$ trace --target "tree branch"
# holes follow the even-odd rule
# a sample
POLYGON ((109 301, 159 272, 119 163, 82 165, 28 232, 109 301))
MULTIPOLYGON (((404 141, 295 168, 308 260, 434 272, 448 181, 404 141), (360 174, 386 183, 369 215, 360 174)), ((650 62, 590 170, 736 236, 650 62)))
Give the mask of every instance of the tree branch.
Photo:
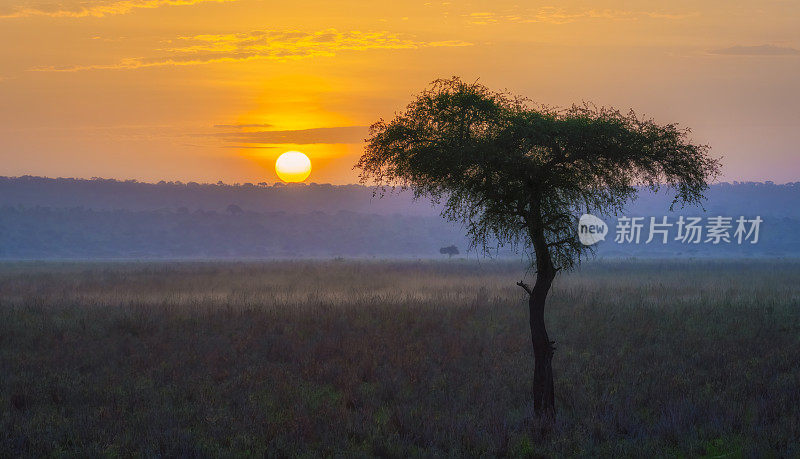
POLYGON ((566 243, 574 241, 574 237, 570 237, 568 238, 567 238, 552 242, 547 244, 548 247, 557 246, 559 246, 566 243))
POLYGON ((520 281, 515 284, 521 287, 530 295, 532 295, 532 291, 530 287, 528 285, 521 281, 520 281))

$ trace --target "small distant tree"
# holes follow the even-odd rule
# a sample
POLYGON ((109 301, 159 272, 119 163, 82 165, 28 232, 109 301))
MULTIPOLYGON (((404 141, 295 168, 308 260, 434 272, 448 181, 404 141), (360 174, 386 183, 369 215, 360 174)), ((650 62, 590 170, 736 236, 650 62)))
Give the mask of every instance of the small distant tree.
POLYGON ((455 255, 457 255, 460 253, 458 249, 455 245, 450 245, 452 246, 444 247, 440 248, 439 252, 444 255, 445 253, 450 258, 455 255))
POLYGON ((454 78, 436 81, 390 121, 379 120, 371 126, 364 153, 357 164, 362 182, 377 183, 380 190, 396 186, 412 189, 416 198, 424 196, 444 205, 443 217, 464 223, 473 246, 486 250, 494 242, 522 247, 530 257, 530 268, 536 271, 533 287, 521 281, 516 283, 527 293, 534 360, 533 397, 535 413, 552 417, 555 411, 552 363, 554 347, 544 324, 545 299, 558 272, 570 270, 592 251, 577 239, 577 218, 583 213, 614 215, 637 194, 637 184, 655 190, 664 185, 675 192, 673 203, 699 203, 710 179, 718 173, 719 163, 708 155, 708 146, 692 144, 688 138, 689 130, 607 108, 598 108, 585 104, 561 110, 534 105, 524 98, 492 91, 482 85, 454 78))
POLYGON ((238 215, 243 213, 243 211, 241 207, 235 204, 231 204, 227 206, 226 211, 228 214, 233 215, 238 215))

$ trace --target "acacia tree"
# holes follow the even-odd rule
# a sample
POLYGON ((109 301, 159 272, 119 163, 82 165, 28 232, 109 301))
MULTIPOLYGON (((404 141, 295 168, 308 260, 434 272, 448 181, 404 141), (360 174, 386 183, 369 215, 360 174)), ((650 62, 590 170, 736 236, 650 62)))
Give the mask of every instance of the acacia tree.
POLYGON ((534 359, 533 394, 536 415, 553 415, 555 410, 552 364, 554 346, 546 330, 544 316, 546 298, 557 273, 572 269, 592 251, 577 239, 577 218, 583 213, 608 215, 620 213, 624 204, 636 196, 638 185, 655 190, 664 185, 675 192, 672 205, 699 203, 709 180, 717 174, 720 163, 708 155, 708 146, 692 144, 688 138, 689 131, 674 124, 661 125, 637 115, 585 104, 561 110, 534 105, 527 100, 504 92, 494 92, 479 83, 466 83, 456 77, 435 81, 390 121, 380 120, 371 126, 364 153, 356 165, 363 183, 376 183, 381 192, 390 187, 412 188, 415 198, 427 197, 444 206, 442 216, 464 224, 473 246, 486 251, 490 244, 510 244, 530 254, 530 268, 536 271, 533 287, 521 281, 517 284, 527 292, 534 359))
POLYGON ((452 246, 443 247, 439 249, 440 254, 447 254, 450 259, 454 255, 458 255, 459 253, 458 247, 454 245, 450 245, 452 246))

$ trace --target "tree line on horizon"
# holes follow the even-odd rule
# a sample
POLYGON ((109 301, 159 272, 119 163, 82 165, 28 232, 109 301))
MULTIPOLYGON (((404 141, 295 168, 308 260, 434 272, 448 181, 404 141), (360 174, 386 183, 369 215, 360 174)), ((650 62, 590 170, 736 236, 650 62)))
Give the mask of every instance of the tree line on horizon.
MULTIPOLYGON (((257 184, 249 183, 228 185, 220 182, 216 184, 186 183, 176 181, 152 183, 139 182, 135 180, 54 178, 24 176, 20 177, 0 177, 0 206, 12 206, 66 208, 80 207, 101 210, 110 209, 147 210, 187 208, 190 212, 198 209, 223 211, 232 203, 247 211, 265 212, 280 211, 299 213, 318 211, 334 213, 340 210, 387 215, 398 213, 419 216, 438 216, 440 210, 426 201, 414 201, 410 192, 389 194, 379 201, 375 198, 372 188, 364 185, 296 184, 257 184)), ((800 217, 800 210, 795 205, 800 199, 800 182, 777 184, 766 182, 727 182, 711 185, 705 207, 708 211, 749 213, 760 212, 767 215, 800 217)), ((628 213, 656 215, 662 212, 669 199, 666 193, 652 193, 642 192, 637 200, 628 206, 628 213)), ((690 207, 686 209, 702 212, 700 207, 690 207)))

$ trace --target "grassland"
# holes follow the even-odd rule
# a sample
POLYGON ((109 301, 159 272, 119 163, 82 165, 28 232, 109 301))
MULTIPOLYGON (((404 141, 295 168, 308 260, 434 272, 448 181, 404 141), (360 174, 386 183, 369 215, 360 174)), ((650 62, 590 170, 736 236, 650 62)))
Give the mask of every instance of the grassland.
POLYGON ((0 263, 0 456, 83 455, 203 456, 207 455, 484 456, 800 456, 800 263, 795 261, 597 262, 557 279, 547 311, 551 336, 558 341, 554 364, 558 414, 552 429, 546 429, 533 417, 530 400, 532 360, 523 291, 514 285, 525 270, 515 263, 330 261, 250 263, 0 263))

